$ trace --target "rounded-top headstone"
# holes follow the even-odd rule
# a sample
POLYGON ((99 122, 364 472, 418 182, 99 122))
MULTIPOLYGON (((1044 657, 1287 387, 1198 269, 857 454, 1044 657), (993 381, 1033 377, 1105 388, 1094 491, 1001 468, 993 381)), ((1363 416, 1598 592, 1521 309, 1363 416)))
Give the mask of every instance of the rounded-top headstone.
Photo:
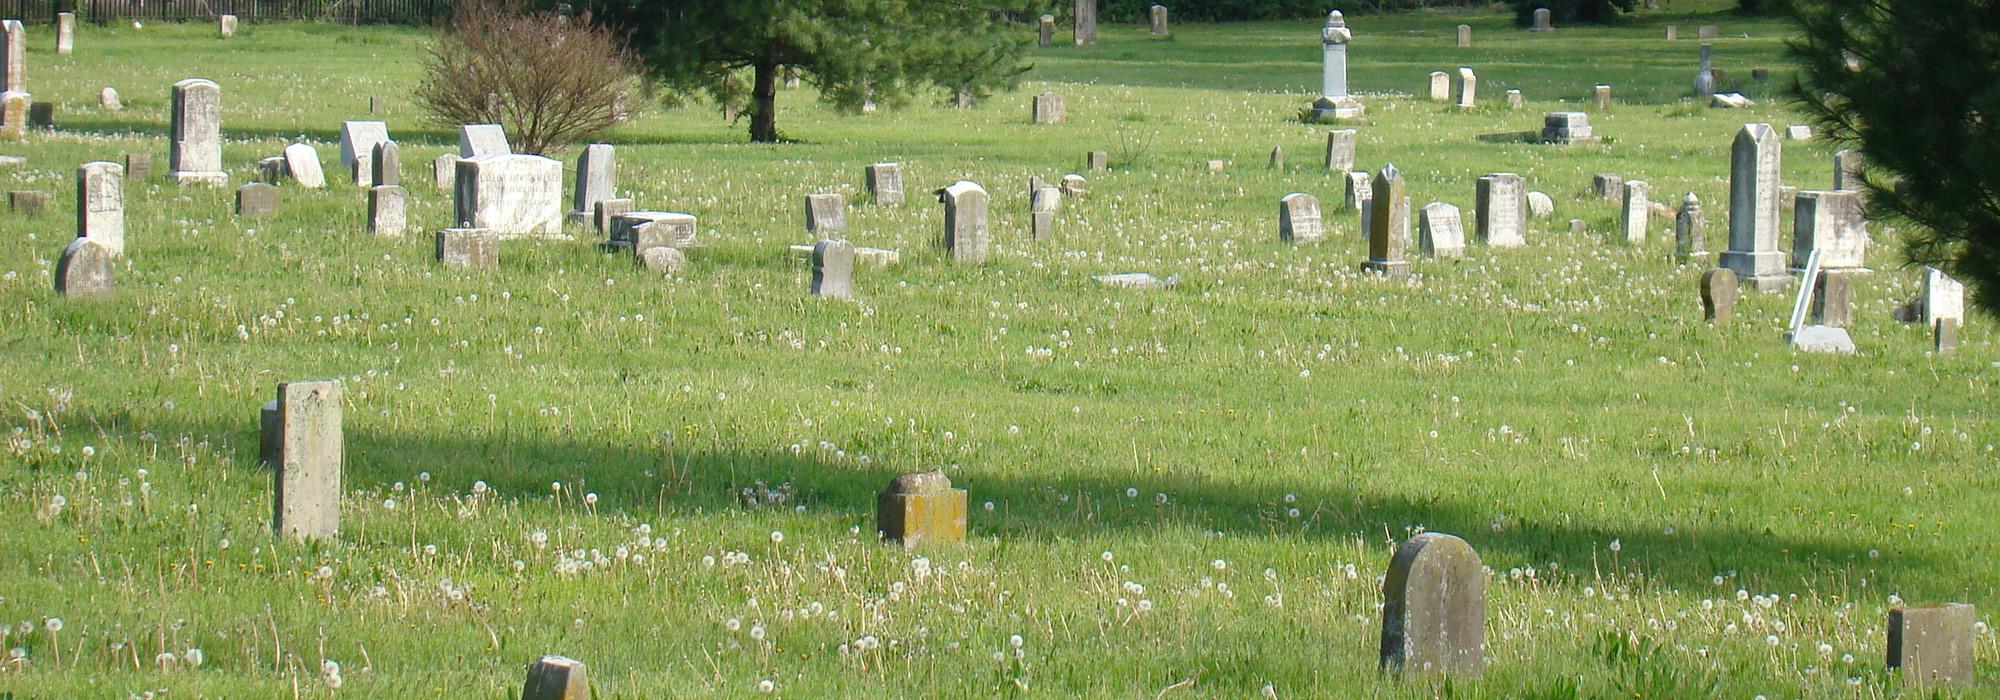
POLYGON ((898 475, 892 480, 888 488, 888 493, 907 495, 919 495, 943 493, 951 489, 951 481, 940 469, 927 472, 898 475))
POLYGON ((1449 534, 1423 533, 1403 543, 1395 552, 1384 583, 1384 622, 1381 646, 1381 664, 1384 669, 1475 676, 1483 671, 1486 646, 1484 624, 1486 573, 1476 552, 1463 540, 1449 534))
POLYGON ((76 238, 68 245, 60 257, 55 273, 55 290, 65 297, 95 297, 108 295, 115 291, 115 264, 111 252, 104 246, 87 238, 76 238))

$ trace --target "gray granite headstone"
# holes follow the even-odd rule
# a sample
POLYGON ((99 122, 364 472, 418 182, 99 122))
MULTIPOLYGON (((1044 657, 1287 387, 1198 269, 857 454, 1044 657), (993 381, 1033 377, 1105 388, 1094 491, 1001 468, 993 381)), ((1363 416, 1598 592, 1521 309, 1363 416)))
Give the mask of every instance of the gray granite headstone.
POLYGON ((1364 271, 1377 272, 1392 276, 1406 275, 1410 266, 1404 255, 1410 240, 1410 203, 1405 191, 1405 183, 1399 171, 1391 163, 1378 171, 1371 188, 1368 257, 1361 266, 1364 271))
POLYGON ((1281 198, 1279 209, 1279 240, 1289 243, 1313 243, 1325 238, 1325 230, 1318 200, 1312 195, 1304 193, 1290 193, 1281 198))
POLYGON ((1066 118, 1066 109, 1063 97, 1059 94, 1052 92, 1046 92, 1033 97, 1033 124, 1059 124, 1066 118))
POLYGON ((22 216, 34 216, 42 214, 46 210, 51 199, 50 193, 45 191, 13 191, 8 193, 9 211, 22 216))
POLYGON ((282 439, 283 421, 282 411, 278 401, 274 400, 264 404, 260 410, 260 445, 259 460, 262 465, 275 468, 282 461, 283 437, 282 439))
POLYGON ((1650 200, 1650 184, 1643 181, 1629 180, 1624 183, 1624 198, 1621 214, 1621 229, 1628 244, 1637 245, 1643 244, 1647 238, 1652 206, 1650 200))
POLYGON ((1598 198, 1613 201, 1623 201, 1623 179, 1620 175, 1605 173, 1598 173, 1593 176, 1593 191, 1598 198))
POLYGON ((1058 211, 1063 197, 1061 191, 1054 187, 1043 187, 1034 191, 1031 196, 1031 239, 1037 241, 1052 239, 1055 216, 1058 211))
POLYGON ((382 236, 402 236, 407 229, 407 192, 403 187, 395 185, 378 185, 370 189, 368 208, 369 232, 382 236))
POLYGON ((629 246, 634 255, 641 255, 646 251, 654 247, 689 248, 697 245, 698 218, 690 214, 677 212, 640 211, 618 215, 612 218, 610 238, 613 245, 629 246))
POLYGON ((227 174, 222 171, 220 134, 221 90, 217 84, 204 79, 186 79, 173 84, 170 135, 170 171, 177 183, 221 185, 227 182, 227 174))
POLYGON ((1865 256, 1869 238, 1861 211, 1860 193, 1851 191, 1805 191, 1797 194, 1795 201, 1792 261, 1793 269, 1803 269, 1808 258, 1817 249, 1821 254, 1822 269, 1866 269, 1865 256))
POLYGON ((64 250, 58 262, 54 275, 55 290, 63 297, 84 298, 108 296, 115 291, 115 261, 109 250, 89 239, 79 238, 73 240, 64 250))
POLYGON ((1675 262, 1684 263, 1708 258, 1705 216, 1698 198, 1692 191, 1686 195, 1680 208, 1677 212, 1675 229, 1676 233, 1675 254, 1675 262))
POLYGON ((1820 274, 1811 309, 1811 318, 1819 324, 1834 327, 1846 327, 1851 325, 1854 302, 1854 289, 1857 276, 1866 273, 1849 269, 1823 270, 1820 274))
POLYGON ((1164 36, 1169 35, 1169 27, 1168 23, 1169 11, 1167 7, 1155 4, 1149 8, 1150 28, 1150 34, 1156 36, 1164 36))
POLYGON ((1538 8, 1533 11, 1533 24, 1530 31, 1537 32, 1552 32, 1553 28, 1551 20, 1551 11, 1547 8, 1538 8))
POLYGON ((439 190, 452 191, 456 190, 456 176, 457 164, 461 158, 455 153, 446 153, 435 158, 432 162, 434 186, 439 190))
POLYGON ((609 239, 613 223, 616 217, 636 211, 636 206, 634 200, 627 198, 600 199, 593 207, 592 223, 599 233, 609 239))
POLYGON ((1327 170, 1331 172, 1347 173, 1353 170, 1356 156, 1356 130, 1331 130, 1328 135, 1325 163, 1327 170))
POLYGON ((1524 179, 1516 173, 1494 173, 1479 177, 1476 184, 1475 201, 1475 233, 1479 240, 1491 248, 1507 249, 1525 247, 1526 191, 1524 179))
POLYGON ((235 193, 235 210, 237 217, 260 218, 276 215, 279 201, 279 189, 271 184, 259 182, 252 182, 239 187, 235 193))
POLYGON ((1729 229, 1729 249, 1720 256, 1720 264, 1735 271, 1742 283, 1760 291, 1782 290, 1790 285, 1792 279, 1786 272, 1785 253, 1778 249, 1780 153, 1780 142, 1769 124, 1745 124, 1737 136, 1732 148, 1731 187, 1729 229))
POLYGON ((1075 46, 1090 46, 1096 44, 1097 34, 1097 0, 1073 0, 1073 38, 1075 46))
POLYGON ((852 276, 855 263, 855 250, 851 243, 837 239, 822 239, 815 244, 812 259, 812 293, 817 296, 845 299, 853 298, 852 276))
POLYGON ((278 403, 282 423, 280 453, 275 475, 274 530, 288 539, 327 541, 335 539, 339 532, 344 460, 343 393, 339 381, 302 381, 279 384, 278 403))
POLYGON ((123 256, 125 248, 123 193, 123 168, 116 163, 100 162, 83 163, 78 169, 77 206, 78 237, 96 242, 113 257, 123 256))
POLYGON ((375 145, 372 155, 371 169, 373 186, 400 186, 400 155, 399 146, 393 141, 384 141, 375 145))
POLYGON ((988 218, 989 194, 977 184, 969 181, 960 181, 939 191, 940 200, 944 207, 943 246, 955 262, 966 264, 983 264, 987 258, 990 241, 988 218))
POLYGON ((560 236, 562 221, 562 167, 559 161, 535 155, 499 154, 460 159, 456 167, 455 221, 460 227, 487 229, 503 237, 560 236))
POLYGON ((609 144, 598 143, 587 146, 578 158, 572 198, 572 216, 579 219, 587 218, 593 213, 597 202, 616 198, 615 147, 609 144))
POLYGON ((1380 667, 1395 673, 1433 673, 1472 678, 1484 672, 1486 647, 1485 634, 1486 572, 1476 552, 1465 541, 1447 534, 1431 532, 1415 536, 1397 548, 1384 581, 1383 624, 1380 649, 1380 667))
POLYGON ((836 238, 844 237, 846 230, 845 207, 844 196, 839 193, 813 193, 805 196, 804 200, 806 232, 817 236, 836 238))
POLYGON ((1544 143, 1561 144, 1581 144, 1596 143, 1601 140, 1595 136, 1586 112, 1552 112, 1545 115, 1541 139, 1544 143))

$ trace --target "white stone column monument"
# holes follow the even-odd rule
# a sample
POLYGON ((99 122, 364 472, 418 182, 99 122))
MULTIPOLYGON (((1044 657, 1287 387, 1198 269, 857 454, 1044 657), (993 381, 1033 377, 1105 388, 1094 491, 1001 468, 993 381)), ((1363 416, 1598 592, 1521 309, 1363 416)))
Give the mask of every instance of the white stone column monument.
POLYGON ((1322 32, 1324 60, 1322 97, 1313 103, 1312 113, 1315 118, 1351 119, 1363 116, 1364 108, 1360 100, 1348 94, 1347 85, 1347 46, 1352 37, 1351 31, 1346 27, 1342 13, 1336 10, 1330 13, 1327 24, 1322 32))

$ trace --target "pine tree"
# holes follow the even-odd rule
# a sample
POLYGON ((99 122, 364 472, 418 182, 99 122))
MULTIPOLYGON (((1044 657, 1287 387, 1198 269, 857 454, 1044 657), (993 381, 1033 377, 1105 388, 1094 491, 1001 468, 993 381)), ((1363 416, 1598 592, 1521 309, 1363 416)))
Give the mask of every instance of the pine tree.
POLYGON ((818 89, 822 101, 836 108, 859 111, 865 103, 899 106, 918 93, 938 87, 982 95, 996 88, 1012 88, 1026 69, 1021 60, 1032 38, 1011 19, 1036 15, 1037 0, 683 0, 613 0, 598 6, 600 20, 630 34, 630 44, 655 78, 677 89, 706 92, 719 101, 741 100, 744 92, 743 77, 746 73, 751 140, 761 142, 779 141, 775 107, 782 72, 789 66, 818 89))
POLYGON ((1902 236, 1909 261, 1938 268, 1967 284, 1975 307, 2000 316, 2000 92, 1992 89, 1991 77, 2000 69, 2000 0, 1801 0, 1791 10, 1803 33, 1788 45, 1801 70, 1793 91, 1822 137, 1862 152, 1868 167, 1861 176, 1871 219, 1896 219, 1917 226, 1905 229, 1902 236))

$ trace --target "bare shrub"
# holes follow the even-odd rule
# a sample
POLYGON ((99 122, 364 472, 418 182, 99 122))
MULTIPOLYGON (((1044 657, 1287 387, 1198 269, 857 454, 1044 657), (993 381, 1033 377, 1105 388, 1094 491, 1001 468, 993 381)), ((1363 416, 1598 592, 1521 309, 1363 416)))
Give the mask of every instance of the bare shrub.
POLYGON ((615 32, 592 24, 590 16, 565 17, 545 12, 525 12, 504 0, 461 0, 452 23, 429 48, 422 64, 426 71, 415 96, 436 123, 447 126, 480 123, 500 124, 505 128, 516 152, 542 154, 556 151, 600 133, 628 119, 640 83, 637 64, 615 32))

